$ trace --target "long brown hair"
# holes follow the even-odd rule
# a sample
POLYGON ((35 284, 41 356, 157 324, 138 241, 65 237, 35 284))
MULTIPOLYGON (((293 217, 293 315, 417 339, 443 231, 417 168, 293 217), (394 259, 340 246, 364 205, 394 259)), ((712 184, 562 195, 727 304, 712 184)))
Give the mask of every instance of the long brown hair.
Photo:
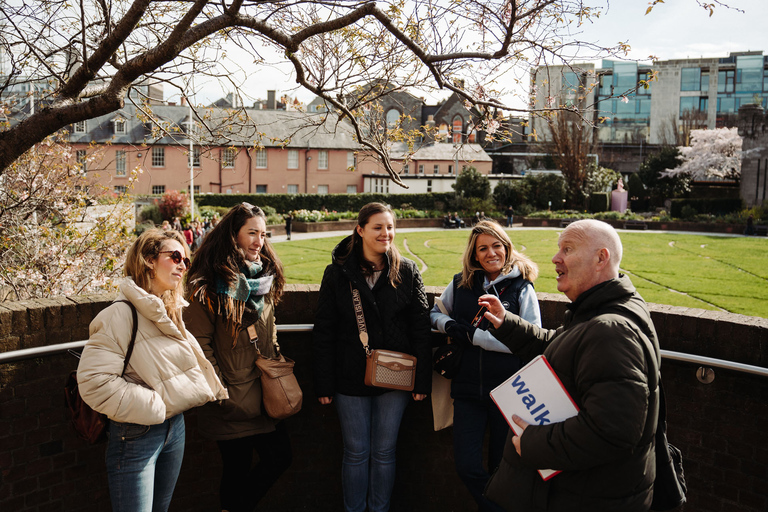
MULTIPOLYGON (((364 276, 372 275, 375 266, 374 263, 365 259, 363 249, 363 242, 362 238, 357 231, 357 227, 353 231, 350 243, 345 254, 340 258, 341 262, 345 260, 354 252, 357 256, 361 264, 361 270, 364 276)), ((362 207, 358 215, 357 226, 363 228, 367 225, 373 215, 381 213, 389 213, 392 218, 394 227, 396 228, 396 217, 393 211, 389 206, 382 203, 374 202, 366 204, 362 207)), ((396 246, 392 243, 387 252, 387 256, 390 266, 388 276, 389 283, 394 287, 401 283, 402 279, 400 275, 400 265, 402 258, 396 246)))
POLYGON ((539 270, 537 265, 531 259, 515 250, 514 246, 509 237, 500 224, 493 220, 485 219, 480 221, 472 228, 463 257, 462 277, 460 287, 472 289, 475 272, 485 272, 476 257, 476 242, 479 235, 483 234, 491 236, 500 241, 505 249, 505 260, 501 272, 502 276, 509 273, 516 266, 524 279, 533 282, 537 279, 539 270))
MULTIPOLYGON (((178 241, 183 248, 186 257, 190 257, 190 250, 183 236, 179 232, 172 230, 165 231, 157 228, 153 228, 144 231, 137 239, 128 250, 124 266, 124 274, 133 279, 136 285, 149 292, 151 288, 151 283, 154 276, 154 270, 149 264, 155 260, 163 249, 164 244, 170 240, 178 241)), ((175 289, 164 292, 161 297, 168 315, 181 332, 185 332, 182 317, 182 309, 184 301, 184 285, 181 280, 175 289)))
MULTIPOLYGON (((215 288, 216 277, 221 277, 229 286, 235 283, 241 267, 246 261, 245 254, 237 243, 238 233, 247 220, 254 217, 262 217, 266 223, 266 216, 261 208, 247 203, 242 203, 231 208, 215 227, 208 232, 197 250, 188 275, 188 282, 194 294, 202 286, 215 288)), ((265 238, 260 253, 264 273, 275 275, 269 297, 274 305, 281 300, 285 284, 285 278, 282 264, 269 239, 265 238)))

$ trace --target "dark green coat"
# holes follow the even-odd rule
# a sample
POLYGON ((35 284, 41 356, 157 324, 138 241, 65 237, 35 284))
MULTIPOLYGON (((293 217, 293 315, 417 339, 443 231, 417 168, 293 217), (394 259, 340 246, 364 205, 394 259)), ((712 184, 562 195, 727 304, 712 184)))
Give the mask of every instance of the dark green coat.
POLYGON ((646 512, 650 507, 655 470, 653 436, 645 431, 655 429, 656 411, 649 411, 648 363, 645 356, 642 337, 650 338, 658 353, 658 343, 647 307, 627 277, 623 275, 589 289, 569 306, 564 325, 554 331, 539 328, 509 313, 500 329, 491 329, 495 336, 526 362, 542 352, 581 411, 578 415, 563 422, 541 426, 529 426, 521 437, 522 457, 517 454, 509 437, 501 465, 486 489, 486 496, 515 512, 538 511, 587 511, 646 512), (561 469, 561 473, 544 482, 535 468, 561 469))

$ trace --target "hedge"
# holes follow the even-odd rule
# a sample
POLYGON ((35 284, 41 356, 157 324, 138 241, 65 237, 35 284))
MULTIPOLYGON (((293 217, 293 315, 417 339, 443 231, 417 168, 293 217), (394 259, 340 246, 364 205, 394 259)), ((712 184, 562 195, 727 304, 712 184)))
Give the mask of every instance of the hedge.
POLYGON ((455 198, 455 193, 451 192, 446 193, 408 194, 378 194, 374 193, 352 194, 207 194, 194 196, 199 206, 212 206, 231 207, 242 202, 246 202, 259 206, 271 206, 281 213, 299 209, 318 210, 324 208, 330 211, 359 211, 361 207, 370 202, 382 202, 396 208, 408 207, 419 210, 431 210, 448 211, 448 203, 455 198))
POLYGON ((610 204, 609 193, 605 192, 595 192, 589 195, 589 211, 593 213, 598 212, 604 212, 610 210, 610 204))
POLYGON ((683 218, 682 211, 685 206, 691 206, 699 215, 704 213, 723 216, 738 211, 742 208, 742 200, 739 198, 734 198, 714 199, 710 198, 702 199, 693 199, 687 198, 685 199, 672 199, 671 204, 670 213, 673 218, 683 218))

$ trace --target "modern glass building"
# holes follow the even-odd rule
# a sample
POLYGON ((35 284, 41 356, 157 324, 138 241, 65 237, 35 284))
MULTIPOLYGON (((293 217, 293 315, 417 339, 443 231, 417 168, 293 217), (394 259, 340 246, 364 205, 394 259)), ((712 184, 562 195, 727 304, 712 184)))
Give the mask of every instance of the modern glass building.
MULTIPOLYGON (((741 105, 756 103, 768 106, 768 57, 759 52, 733 52, 727 57, 656 61, 651 64, 608 60, 603 60, 599 68, 591 64, 564 66, 539 67, 532 74, 532 96, 535 108, 578 106, 592 123, 599 141, 609 143, 686 144, 692 129, 736 126, 737 111, 741 105), (645 87, 637 85, 647 81, 645 87)), ((541 140, 547 140, 548 130, 545 120, 533 118, 532 125, 541 140)))

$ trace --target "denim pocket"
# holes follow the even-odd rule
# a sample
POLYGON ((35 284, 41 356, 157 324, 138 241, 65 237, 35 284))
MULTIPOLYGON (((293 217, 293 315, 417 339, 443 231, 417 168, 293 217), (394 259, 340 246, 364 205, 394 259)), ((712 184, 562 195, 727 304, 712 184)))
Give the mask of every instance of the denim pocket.
POLYGON ((122 440, 134 440, 139 438, 147 434, 150 430, 150 426, 131 423, 117 423, 119 435, 122 440))

